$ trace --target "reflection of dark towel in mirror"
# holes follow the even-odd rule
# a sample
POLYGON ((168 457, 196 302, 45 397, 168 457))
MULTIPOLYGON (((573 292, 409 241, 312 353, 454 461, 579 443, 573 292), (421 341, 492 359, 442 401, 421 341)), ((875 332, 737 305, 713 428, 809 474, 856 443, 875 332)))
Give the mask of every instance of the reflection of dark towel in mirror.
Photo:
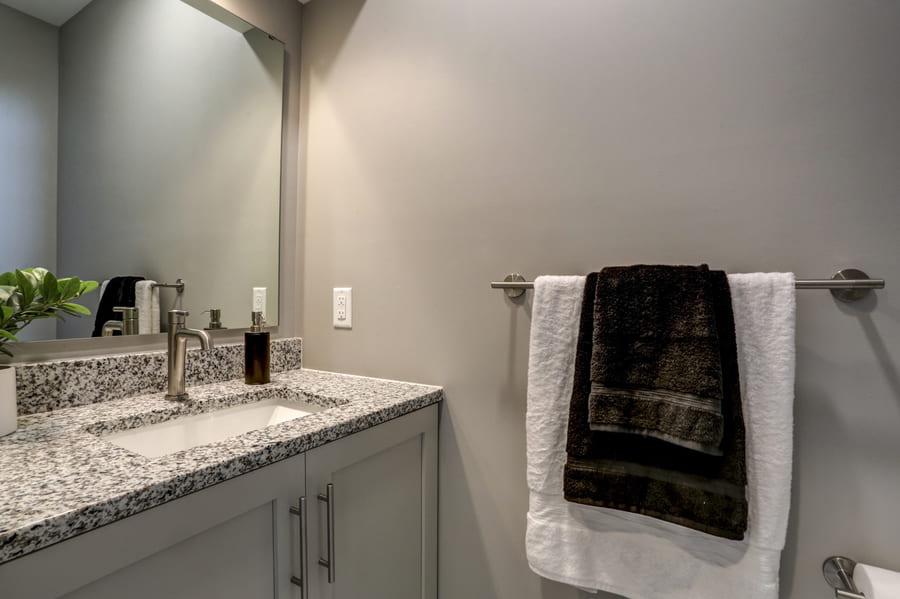
MULTIPOLYGON (((588 419, 594 309, 598 274, 592 273, 586 281, 576 353, 574 384, 567 431, 567 461, 564 473, 564 496, 568 501, 638 513, 729 539, 742 539, 747 526, 745 439, 734 328, 722 327, 719 337, 724 398, 722 404, 724 427, 721 456, 698 452, 657 439, 637 435, 590 430, 588 419)), ((713 272, 711 281, 717 320, 724 322, 733 321, 729 287, 725 273, 713 272)))
MULTIPOLYGON (((113 311, 113 307, 135 307, 135 283, 144 279, 144 277, 134 276, 119 276, 110 279, 100 300, 91 337, 101 337, 103 325, 109 320, 121 320, 121 314, 113 311)), ((121 334, 118 330, 114 334, 121 334)))

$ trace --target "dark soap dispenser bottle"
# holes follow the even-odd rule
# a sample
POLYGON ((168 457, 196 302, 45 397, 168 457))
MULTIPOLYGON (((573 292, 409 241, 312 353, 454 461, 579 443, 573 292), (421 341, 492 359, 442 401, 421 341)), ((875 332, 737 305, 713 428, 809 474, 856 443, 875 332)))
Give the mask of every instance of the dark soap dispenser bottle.
POLYGON ((270 382, 270 333, 262 330, 263 326, 262 313, 257 311, 251 314, 252 321, 250 330, 244 334, 245 338, 245 384, 262 384, 270 382))

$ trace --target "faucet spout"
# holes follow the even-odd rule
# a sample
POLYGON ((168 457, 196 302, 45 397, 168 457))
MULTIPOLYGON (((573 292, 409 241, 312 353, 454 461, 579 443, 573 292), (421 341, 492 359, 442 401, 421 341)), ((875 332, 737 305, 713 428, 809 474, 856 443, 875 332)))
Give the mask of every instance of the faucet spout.
POLYGON ((168 390, 165 399, 181 401, 185 400, 189 397, 185 390, 185 369, 187 340, 192 337, 198 339, 202 350, 207 351, 214 347, 213 339, 206 331, 186 328, 185 322, 188 312, 181 310, 170 310, 168 314, 168 390))
POLYGON ((185 345, 187 338, 194 337, 198 339, 203 351, 207 351, 214 347, 213 341, 210 335, 205 330, 183 328, 176 331, 176 341, 184 337, 185 345))

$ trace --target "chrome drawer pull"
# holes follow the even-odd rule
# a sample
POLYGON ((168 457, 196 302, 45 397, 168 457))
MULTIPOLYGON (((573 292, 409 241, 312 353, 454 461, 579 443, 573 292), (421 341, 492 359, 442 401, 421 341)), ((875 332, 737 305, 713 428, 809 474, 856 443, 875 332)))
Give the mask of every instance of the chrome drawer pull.
POLYGON ((291 582, 295 585, 300 587, 301 591, 301 599, 308 599, 308 578, 307 543, 306 533, 307 529, 307 514, 306 497, 299 497, 299 507, 290 506, 290 512, 299 516, 299 531, 300 563, 301 577, 291 576, 291 582))
POLYGON ((325 503, 327 507, 327 560, 320 558, 318 564, 328 569, 328 583, 334 583, 335 577, 335 550, 334 527, 334 517, 335 513, 334 506, 334 486, 330 482, 326 487, 326 494, 318 494, 318 500, 325 503))

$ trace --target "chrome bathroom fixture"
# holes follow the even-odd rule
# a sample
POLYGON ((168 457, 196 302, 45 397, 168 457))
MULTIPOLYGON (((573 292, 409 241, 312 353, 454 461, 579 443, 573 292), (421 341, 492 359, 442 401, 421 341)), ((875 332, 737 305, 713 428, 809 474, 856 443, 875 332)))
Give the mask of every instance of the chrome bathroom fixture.
POLYGON ((210 350, 214 345, 211 337, 206 331, 186 328, 186 317, 190 314, 183 310, 169 310, 168 315, 168 391, 165 397, 169 400, 185 400, 189 397, 185 390, 185 368, 187 339, 192 336, 198 339, 204 352, 210 350))
POLYGON ((122 315, 120 320, 109 320, 104 323, 102 328, 101 335, 103 337, 113 336, 114 331, 120 331, 121 335, 139 335, 138 307, 114 307, 111 311, 120 313, 122 315))
POLYGON ((184 279, 178 278, 175 283, 156 283, 152 284, 152 288, 174 288, 178 294, 183 293, 185 285, 184 279))
POLYGON ((864 594, 859 592, 854 582, 852 575, 853 571, 856 566, 856 562, 852 559, 840 556, 833 556, 825 560, 823 564, 823 575, 826 581, 835 591, 835 597, 839 599, 866 599, 864 594))
MULTIPOLYGON (((795 284, 796 289, 828 289, 837 300, 848 303, 860 300, 867 296, 872 289, 881 289, 885 287, 885 279, 872 279, 863 271, 851 268, 838 271, 829 279, 796 279, 795 284)), ((517 273, 511 273, 501 282, 491 282, 491 287, 497 289, 504 289, 508 297, 517 298, 524 294, 526 290, 534 288, 534 282, 526 281, 523 276, 517 273)))

